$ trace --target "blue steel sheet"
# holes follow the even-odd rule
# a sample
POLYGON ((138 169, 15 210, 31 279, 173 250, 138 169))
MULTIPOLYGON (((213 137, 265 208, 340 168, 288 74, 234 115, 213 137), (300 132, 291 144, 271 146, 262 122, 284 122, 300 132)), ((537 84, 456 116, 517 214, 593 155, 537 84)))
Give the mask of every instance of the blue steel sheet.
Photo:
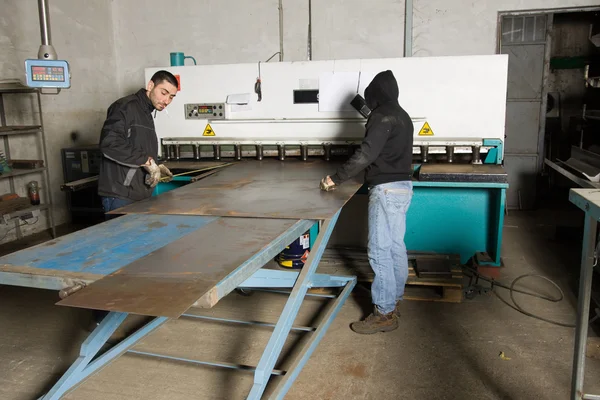
POLYGON ((50 241, 4 256, 0 258, 0 271, 26 271, 32 274, 36 270, 50 270, 101 275, 107 275, 154 251, 195 231, 216 219, 216 217, 204 217, 149 215, 125 215, 120 217, 50 241))
POLYGON ((177 318, 196 302, 202 300, 200 306, 211 307, 260 268, 292 241, 312 225, 314 221, 284 219, 218 218, 205 227, 162 247, 104 278, 97 281, 59 302, 58 305, 122 312, 145 315, 177 318))

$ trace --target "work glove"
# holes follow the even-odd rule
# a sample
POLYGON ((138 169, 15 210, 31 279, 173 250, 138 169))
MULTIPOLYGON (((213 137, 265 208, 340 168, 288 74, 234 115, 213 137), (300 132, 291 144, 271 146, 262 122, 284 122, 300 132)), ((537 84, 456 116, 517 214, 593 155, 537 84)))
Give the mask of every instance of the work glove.
POLYGON ((335 183, 331 180, 330 176, 327 176, 321 180, 320 183, 320 189, 324 191, 328 191, 335 190, 335 183))
POLYGON ((169 182, 173 179, 173 175, 171 171, 163 164, 160 164, 159 167, 161 176, 160 179, 161 182, 169 182))
POLYGON ((161 170, 157 164, 155 163, 154 159, 150 158, 147 163, 141 166, 148 172, 145 178, 145 184, 152 188, 153 188, 159 183, 161 176, 161 170))

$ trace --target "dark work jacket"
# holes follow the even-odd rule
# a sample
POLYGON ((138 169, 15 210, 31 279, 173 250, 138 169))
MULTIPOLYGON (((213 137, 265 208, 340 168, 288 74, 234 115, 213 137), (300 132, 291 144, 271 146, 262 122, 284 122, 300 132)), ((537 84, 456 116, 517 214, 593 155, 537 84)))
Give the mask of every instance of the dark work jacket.
POLYGON ((412 173, 412 152, 414 128, 410 116, 398 103, 399 92, 397 82, 390 70, 378 73, 365 90, 365 100, 368 107, 372 110, 367 120, 365 136, 360 147, 348 161, 337 170, 335 175, 331 176, 334 183, 339 184, 365 170, 365 183, 371 186, 389 182, 410 180, 412 173))
POLYGON ((99 145, 103 156, 99 175, 98 192, 99 196, 114 197, 136 201, 142 200, 150 197, 153 190, 144 183, 147 171, 139 165, 146 163, 148 157, 158 159, 158 141, 152 115, 154 108, 144 89, 140 89, 137 93, 119 99, 108 108, 107 117, 102 129, 99 145))

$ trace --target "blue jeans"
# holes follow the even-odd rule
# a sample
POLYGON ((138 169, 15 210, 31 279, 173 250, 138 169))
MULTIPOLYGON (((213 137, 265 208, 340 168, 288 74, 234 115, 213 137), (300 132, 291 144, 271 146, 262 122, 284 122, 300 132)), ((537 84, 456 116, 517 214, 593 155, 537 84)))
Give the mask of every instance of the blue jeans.
POLYGON ((387 314, 394 310, 396 302, 403 299, 405 285, 408 275, 408 258, 404 238, 406 227, 406 215, 411 202, 413 193, 411 181, 397 181, 374 186, 369 189, 368 222, 368 253, 369 261, 375 275, 371 288, 372 300, 380 313, 387 314))
MULTIPOLYGON (((133 200, 117 198, 115 197, 102 197, 102 202, 103 208, 105 213, 125 206, 134 203, 133 200)), ((106 214, 104 219, 108 220, 120 216, 115 214, 106 214)))

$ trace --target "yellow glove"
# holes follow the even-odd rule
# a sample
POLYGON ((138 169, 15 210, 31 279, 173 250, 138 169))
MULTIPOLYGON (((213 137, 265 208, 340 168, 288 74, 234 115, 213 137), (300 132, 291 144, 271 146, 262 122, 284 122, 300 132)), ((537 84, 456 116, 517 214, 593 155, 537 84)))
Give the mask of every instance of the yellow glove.
POLYGON ((159 183, 161 176, 161 171, 159 167, 155 162, 151 157, 148 162, 142 166, 148 173, 145 178, 145 184, 153 188, 159 183))
POLYGON ((320 183, 320 189, 324 191, 328 191, 335 190, 335 183, 331 180, 330 176, 327 176, 321 180, 320 183))
POLYGON ((169 169, 163 164, 162 163, 159 167, 161 176, 160 179, 161 182, 169 182, 173 179, 173 175, 169 169))

